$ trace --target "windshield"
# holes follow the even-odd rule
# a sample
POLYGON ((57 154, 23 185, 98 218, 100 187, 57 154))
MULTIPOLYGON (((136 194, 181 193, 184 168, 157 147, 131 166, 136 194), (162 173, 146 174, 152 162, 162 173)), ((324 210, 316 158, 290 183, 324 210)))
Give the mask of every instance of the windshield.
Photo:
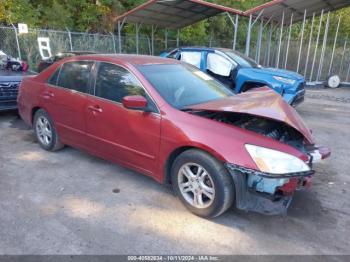
POLYGON ((249 67, 258 68, 259 66, 254 60, 242 54, 235 52, 225 51, 225 54, 232 58, 233 60, 241 66, 245 67, 249 67))
POLYGON ((234 93, 208 75, 193 66, 182 64, 163 64, 161 65, 146 65, 138 66, 139 70, 167 102, 175 108, 182 109, 190 105, 198 104, 226 97, 234 95, 234 93))

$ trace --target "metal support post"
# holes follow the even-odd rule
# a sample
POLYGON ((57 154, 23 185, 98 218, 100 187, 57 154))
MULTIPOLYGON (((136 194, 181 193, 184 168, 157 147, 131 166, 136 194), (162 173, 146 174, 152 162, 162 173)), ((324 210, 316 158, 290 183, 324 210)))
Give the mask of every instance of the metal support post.
POLYGON ((260 64, 260 60, 261 48, 262 41, 263 27, 263 22, 264 24, 263 20, 261 20, 258 34, 258 39, 256 51, 256 55, 255 59, 258 64, 260 64))
POLYGON ((14 30, 15 34, 16 43, 17 47, 18 57, 21 61, 22 57, 21 59, 21 53, 20 48, 19 41, 17 28, 12 24, 11 24, 14 30))
POLYGON ((338 75, 340 76, 342 71, 343 71, 343 67, 344 59, 346 51, 348 36, 349 35, 347 35, 345 40, 341 59, 340 67, 338 75))
POLYGON ((112 36, 113 45, 114 53, 117 53, 116 47, 114 34, 111 32, 110 31, 111 38, 112 36))
POLYGON ((252 25, 252 16, 250 13, 249 20, 247 35, 246 41, 245 54, 247 56, 249 56, 250 48, 251 31, 252 25))
POLYGON ((252 28, 256 22, 260 17, 263 14, 264 10, 261 10, 257 17, 256 17, 253 22, 252 18, 253 20, 252 13, 249 17, 248 32, 247 31, 246 46, 245 53, 248 57, 249 56, 250 50, 251 33, 252 28))
POLYGON ((307 71, 309 59, 310 52, 312 39, 313 33, 314 21, 315 17, 315 13, 313 13, 311 25, 311 28, 310 33, 308 46, 306 60, 305 64, 304 77, 306 77, 307 73, 307 71))
POLYGON ((180 29, 178 29, 177 32, 177 47, 179 47, 180 43, 180 29))
POLYGON ((299 70, 300 64, 301 54, 303 43, 304 33, 305 27, 306 17, 306 13, 307 13, 305 9, 304 14, 303 23, 302 27, 301 36, 299 49, 298 60, 297 64, 297 68, 296 72, 300 73, 299 72, 299 70))
POLYGON ((267 60, 265 64, 266 66, 270 66, 270 59, 271 49, 271 45, 273 30, 273 24, 271 21, 270 28, 268 38, 267 47, 266 45, 267 50, 266 52, 267 60))
POLYGON ((325 30, 323 42, 321 54, 320 59, 319 67, 317 75, 316 81, 320 81, 319 80, 322 74, 324 58, 327 42, 327 41, 329 26, 330 12, 328 12, 326 25, 325 30))
POLYGON ((152 24, 151 33, 151 55, 154 55, 154 34, 156 31, 157 29, 157 25, 155 28, 152 24))
MULTIPOLYGON (((265 52, 264 54, 263 65, 266 65, 267 56, 268 40, 266 42, 265 52)), ((271 16, 268 20, 264 25, 263 27, 263 31, 264 31, 266 27, 270 24, 270 21, 272 24, 272 20, 274 16, 271 16)))
POLYGON ((235 50, 236 46, 237 37, 238 25, 238 15, 236 15, 235 20, 235 22, 233 19, 231 15, 227 12, 226 13, 226 14, 231 22, 233 26, 233 42, 232 49, 235 50))
POLYGON ((139 32, 142 25, 142 23, 137 23, 135 24, 136 34, 136 54, 139 54, 139 32))
POLYGON ((212 30, 210 33, 209 46, 210 47, 212 47, 213 34, 212 30))
POLYGON ((341 20, 341 16, 339 16, 338 22, 337 26, 336 31, 334 42, 332 53, 329 69, 328 74, 330 76, 332 71, 333 63, 334 56, 337 40, 339 29, 340 24, 341 20))
POLYGON ((346 79, 345 81, 347 82, 349 77, 350 69, 350 61, 349 64, 347 72, 346 79))
POLYGON ((165 29, 165 50, 169 49, 168 48, 168 29, 165 29))
POLYGON ((67 27, 66 29, 68 33, 69 40, 70 46, 70 51, 73 51, 73 47, 71 33, 69 29, 67 27))
POLYGON ((284 68, 287 69, 287 65, 288 61, 289 50, 291 35, 292 27, 293 23, 293 19, 294 13, 293 14, 292 12, 290 21, 289 30, 287 44, 285 59, 285 63, 284 68))
POLYGON ((236 50, 237 36, 238 28, 239 18, 238 14, 236 14, 235 23, 234 39, 233 42, 233 50, 236 50))
POLYGON ((123 28, 124 24, 126 20, 126 18, 124 18, 121 23, 121 21, 118 21, 118 45, 119 53, 122 53, 122 47, 121 32, 123 28))
POLYGON ((316 59, 317 55, 319 40, 321 30, 322 26, 323 14, 324 11, 322 9, 321 14, 319 24, 317 36, 315 49, 313 59, 310 75, 310 76, 309 80, 312 81, 314 69, 316 59))
POLYGON ((280 32, 278 45, 278 49, 276 63, 276 68, 279 68, 280 55, 281 49, 282 39, 283 35, 284 19, 284 15, 285 15, 283 11, 282 16, 282 18, 280 28, 280 32))

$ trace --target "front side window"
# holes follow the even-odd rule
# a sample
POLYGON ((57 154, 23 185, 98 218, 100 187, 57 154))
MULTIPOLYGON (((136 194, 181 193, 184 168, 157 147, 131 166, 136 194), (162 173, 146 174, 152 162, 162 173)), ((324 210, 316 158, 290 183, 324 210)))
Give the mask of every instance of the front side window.
POLYGON ((93 63, 92 61, 78 61, 74 62, 68 62, 63 65, 61 70, 58 81, 58 86, 72 90, 85 93, 87 92, 89 87, 90 81, 91 70, 93 63))
POLYGON ((178 54, 178 50, 176 50, 167 55, 167 58, 176 59, 178 54))
POLYGON ((214 79, 209 75, 190 65, 182 64, 159 64, 155 65, 146 65, 138 66, 139 70, 165 100, 174 107, 180 109, 184 109, 188 106, 202 103, 234 95, 233 92, 214 79))
POLYGON ((230 76, 233 65, 230 61, 222 56, 215 53, 209 53, 207 59, 207 70, 208 70, 213 73, 218 75, 227 77, 230 76))
POLYGON ((259 68, 259 66, 254 60, 249 57, 237 52, 231 51, 226 51, 225 54, 229 56, 231 58, 242 67, 248 67, 259 68))
POLYGON ((140 95, 146 97, 145 91, 137 79, 127 70, 119 66, 113 64, 107 63, 100 63, 98 70, 96 81, 95 90, 95 95, 99 97, 120 103, 122 102, 123 97, 133 95, 140 95))
POLYGON ((201 52, 194 52, 184 51, 186 52, 181 52, 181 56, 180 60, 184 62, 188 63, 197 67, 198 68, 200 68, 201 60, 201 52))

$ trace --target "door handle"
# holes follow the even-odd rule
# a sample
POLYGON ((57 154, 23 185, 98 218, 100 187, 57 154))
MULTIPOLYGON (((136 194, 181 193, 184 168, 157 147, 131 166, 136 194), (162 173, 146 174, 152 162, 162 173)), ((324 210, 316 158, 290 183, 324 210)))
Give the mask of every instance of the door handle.
POLYGON ((46 99, 53 98, 55 96, 53 92, 48 91, 44 91, 46 92, 43 92, 42 97, 46 99))
POLYGON ((88 106, 88 109, 94 112, 102 113, 103 111, 101 107, 97 106, 88 106))

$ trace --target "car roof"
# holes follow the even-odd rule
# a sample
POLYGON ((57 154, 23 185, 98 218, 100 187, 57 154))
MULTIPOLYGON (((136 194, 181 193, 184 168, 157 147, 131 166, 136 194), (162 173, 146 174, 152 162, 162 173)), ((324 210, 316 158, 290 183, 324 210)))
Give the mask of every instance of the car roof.
POLYGON ((179 48, 179 50, 192 51, 206 51, 213 52, 217 50, 222 52, 226 52, 228 51, 233 52, 237 52, 231 49, 225 48, 209 47, 192 46, 194 47, 189 46, 191 47, 183 47, 179 48))
POLYGON ((177 64, 182 63, 177 60, 153 56, 144 55, 124 54, 94 54, 92 55, 83 55, 64 59, 64 61, 90 60, 95 60, 107 62, 117 62, 115 63, 122 62, 127 63, 135 65, 140 65, 163 64, 177 64))
POLYGON ((61 51, 63 52, 58 52, 57 55, 60 54, 67 54, 80 55, 93 54, 97 54, 96 52, 90 51, 61 51))
POLYGON ((193 47, 189 46, 187 47, 180 47, 179 50, 192 51, 215 51, 215 48, 208 47, 192 46, 193 47))

